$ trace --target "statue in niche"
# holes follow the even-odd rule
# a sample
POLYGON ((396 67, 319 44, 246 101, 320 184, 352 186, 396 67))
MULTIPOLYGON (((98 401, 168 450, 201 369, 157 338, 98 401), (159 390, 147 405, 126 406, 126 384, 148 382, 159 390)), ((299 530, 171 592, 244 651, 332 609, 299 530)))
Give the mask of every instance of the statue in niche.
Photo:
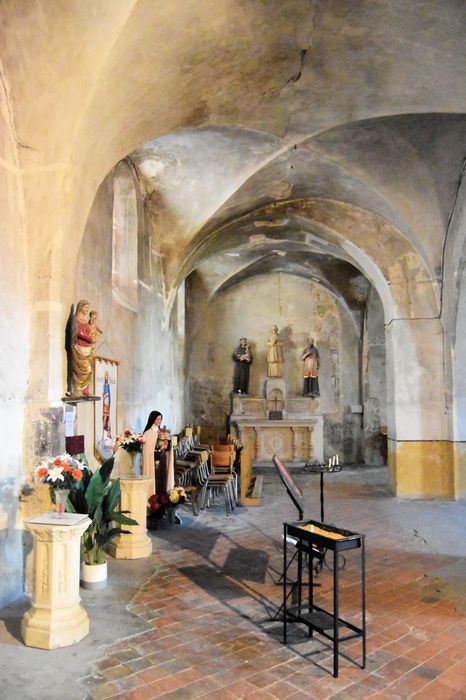
POLYGON ((268 350, 267 357, 268 373, 268 377, 282 377, 282 351, 281 347, 282 343, 278 331, 278 327, 274 325, 270 336, 267 342, 268 350))
POLYGON ((320 363, 320 359, 319 352, 314 343, 314 338, 310 337, 308 340, 308 344, 302 353, 301 360, 304 360, 304 370, 303 375, 304 379, 303 388, 303 395, 312 397, 313 398, 320 396, 318 376, 320 363))
POLYGON ((90 306, 89 302, 84 299, 78 302, 75 312, 72 304, 66 327, 65 336, 65 346, 67 353, 67 390, 66 395, 71 398, 90 398, 90 385, 93 371, 95 346, 97 334, 96 326, 89 322, 90 306))
POLYGON ((240 345, 233 351, 232 358, 234 362, 233 392, 239 394, 248 394, 250 366, 253 360, 252 354, 246 338, 240 338, 240 345))

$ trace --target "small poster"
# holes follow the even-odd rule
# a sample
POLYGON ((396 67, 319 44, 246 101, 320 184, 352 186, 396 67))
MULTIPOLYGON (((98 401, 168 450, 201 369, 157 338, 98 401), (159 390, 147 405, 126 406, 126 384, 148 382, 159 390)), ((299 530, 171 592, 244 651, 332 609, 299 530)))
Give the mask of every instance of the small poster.
POLYGON ((97 457, 103 461, 111 457, 113 453, 113 447, 117 433, 117 404, 118 382, 118 361, 100 357, 95 357, 95 394, 101 398, 101 401, 95 402, 95 452, 97 457))

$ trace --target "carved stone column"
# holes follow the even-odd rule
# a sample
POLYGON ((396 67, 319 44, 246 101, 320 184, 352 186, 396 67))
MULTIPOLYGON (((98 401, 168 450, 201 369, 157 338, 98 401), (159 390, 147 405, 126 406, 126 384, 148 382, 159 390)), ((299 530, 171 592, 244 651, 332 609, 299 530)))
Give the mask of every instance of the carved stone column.
POLYGON ((300 457, 299 450, 299 432, 297 428, 295 427, 291 427, 292 435, 292 457, 293 461, 299 461, 300 457))
POLYGON ((312 426, 309 426, 308 429, 309 436, 308 441, 308 461, 311 461, 313 458, 314 449, 313 444, 313 434, 314 430, 312 426))
POLYGON ((147 497, 148 489, 151 479, 143 477, 129 478, 120 477, 121 490, 120 501, 120 510, 129 511, 128 516, 136 520, 139 525, 131 526, 123 525, 122 528, 130 533, 117 535, 110 544, 109 553, 117 559, 134 559, 148 557, 152 552, 152 543, 147 533, 147 497))
POLYGON ((34 542, 33 558, 34 562, 32 606, 23 616, 22 625, 22 634, 24 642, 27 646, 49 649, 72 645, 84 638, 89 632, 89 620, 86 611, 81 607, 79 593, 80 563, 80 548, 81 536, 91 523, 90 518, 68 513, 62 522, 53 523, 49 513, 44 516, 36 516, 25 522, 25 526, 32 534, 34 542), (37 522, 42 518, 44 523, 37 522))

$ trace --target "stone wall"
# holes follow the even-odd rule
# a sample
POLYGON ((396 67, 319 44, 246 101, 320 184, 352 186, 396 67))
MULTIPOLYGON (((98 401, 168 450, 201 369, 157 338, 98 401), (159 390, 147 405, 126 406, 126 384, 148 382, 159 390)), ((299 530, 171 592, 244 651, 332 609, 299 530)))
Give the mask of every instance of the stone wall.
MULTIPOLYGON (((112 292, 112 238, 113 172, 104 181, 99 189, 88 220, 78 258, 75 299, 86 298, 98 312, 98 323, 103 332, 97 343, 96 355, 118 361, 118 404, 117 429, 120 433, 126 429, 143 430, 149 412, 154 409, 163 413, 165 424, 177 431, 184 425, 183 371, 184 353, 184 329, 178 322, 178 308, 176 303, 171 314, 166 311, 163 301, 161 275, 152 229, 146 217, 142 199, 139 195, 139 219, 137 307, 134 311, 120 304, 112 292)), ((83 418, 80 427, 86 434, 86 450, 92 460, 93 424, 93 406, 87 419, 83 418)), ((78 404, 78 413, 86 410, 78 404)), ((96 410, 101 410, 98 401, 96 410)))

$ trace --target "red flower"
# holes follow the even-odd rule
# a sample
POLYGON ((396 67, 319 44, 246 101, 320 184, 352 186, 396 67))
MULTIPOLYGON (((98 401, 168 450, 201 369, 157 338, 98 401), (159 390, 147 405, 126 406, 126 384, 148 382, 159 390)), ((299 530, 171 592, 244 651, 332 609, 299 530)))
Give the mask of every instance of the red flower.
POLYGON ((124 435, 129 436, 131 435, 131 431, 127 430, 124 432, 124 435))
POLYGON ((47 475, 48 471, 49 470, 45 467, 38 469, 37 475, 40 479, 41 478, 47 475))
POLYGON ((80 469, 76 468, 72 470, 72 476, 78 481, 82 479, 83 475, 82 471, 80 469))
POLYGON ((69 464, 67 463, 62 463, 63 469, 64 472, 66 473, 71 471, 71 468, 69 464))

